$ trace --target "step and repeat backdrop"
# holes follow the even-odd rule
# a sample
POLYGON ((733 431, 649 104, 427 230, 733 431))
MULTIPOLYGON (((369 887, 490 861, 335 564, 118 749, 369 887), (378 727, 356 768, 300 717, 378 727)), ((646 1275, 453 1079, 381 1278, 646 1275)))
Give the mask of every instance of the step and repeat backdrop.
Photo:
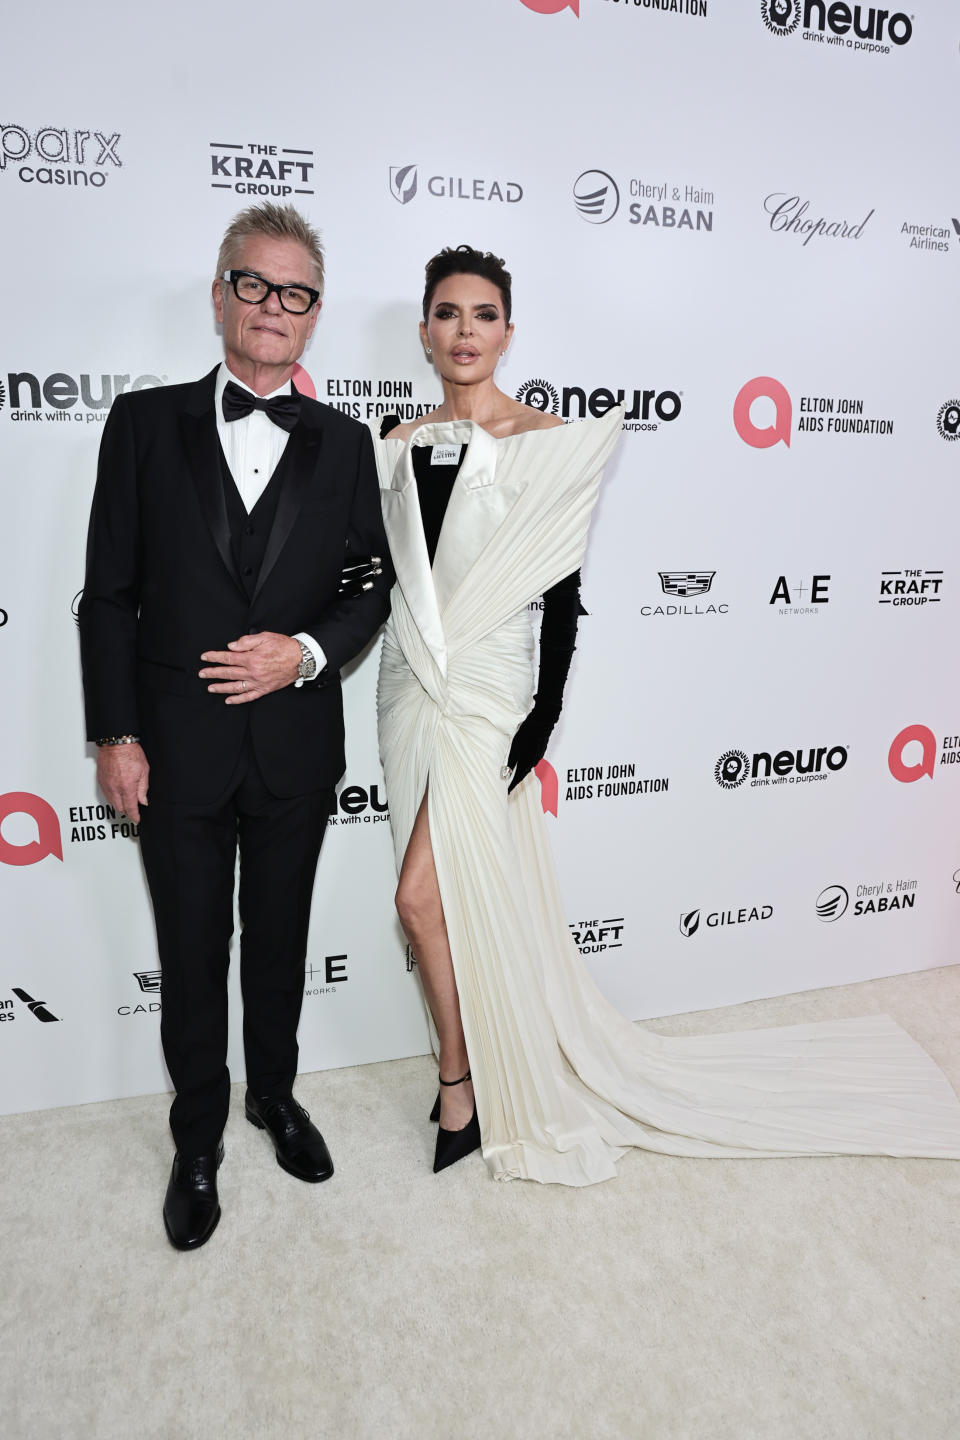
MULTIPOLYGON (((442 396, 416 335, 424 261, 442 246, 467 242, 502 254, 514 275, 516 336, 499 378, 507 393, 573 422, 625 403, 624 435, 606 480, 583 573, 585 610, 564 714, 539 780, 574 937, 601 988, 632 1018, 648 1017, 953 963, 960 911, 960 684, 956 651, 960 605, 960 368, 958 364, 960 15, 951 0, 914 0, 909 12, 821 0, 421 0, 284 7, 167 5, 160 14, 54 3, 22 17, 3 62, 0 167, 7 261, 0 366, 0 1109, 8 1112, 166 1089, 158 1033, 163 994, 135 827, 103 804, 84 732, 75 617, 99 438, 116 394, 200 377, 222 354, 209 294, 219 239, 234 212, 262 198, 294 202, 322 231, 328 255, 328 296, 299 379, 322 400, 366 422, 392 411, 414 419, 442 396)), ((301 1033, 305 1070, 423 1053, 427 1037, 416 973, 394 918, 389 806, 375 746, 376 644, 345 677, 349 759, 318 872, 301 1033)), ((238 988, 234 972, 231 1066, 242 1077, 238 988)))

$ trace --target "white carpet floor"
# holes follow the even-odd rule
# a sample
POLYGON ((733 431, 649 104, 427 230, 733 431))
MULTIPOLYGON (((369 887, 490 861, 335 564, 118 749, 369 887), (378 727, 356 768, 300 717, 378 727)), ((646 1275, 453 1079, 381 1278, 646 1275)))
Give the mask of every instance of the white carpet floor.
MULTIPOLYGON (((278 1169, 267 1139, 243 1120, 242 1089, 236 1086, 219 1185, 224 1218, 209 1245, 191 1256, 171 1250, 159 1214, 171 1158, 164 1095, 0 1119, 5 1164, 0 1182, 0 1434, 7 1440, 309 1440, 448 1440, 635 1437, 639 1440, 956 1440, 960 1433, 960 1163, 892 1159, 688 1160, 631 1152, 615 1182, 581 1191, 491 1182, 478 1155, 435 1177, 431 1172, 435 1070, 426 1058, 302 1076, 297 1092, 327 1135, 338 1173, 322 1186, 305 1186, 278 1169)), ((664 1034, 731 1029, 885 1011, 909 1028, 960 1086, 960 966, 653 1022, 664 1034)))

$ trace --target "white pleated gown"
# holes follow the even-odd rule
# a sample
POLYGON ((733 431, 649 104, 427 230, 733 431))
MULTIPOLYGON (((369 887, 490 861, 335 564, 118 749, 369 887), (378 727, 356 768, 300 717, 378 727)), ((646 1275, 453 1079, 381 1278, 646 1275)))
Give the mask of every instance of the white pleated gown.
POLYGON ((409 445, 374 435, 386 531, 397 576, 382 652, 378 692, 379 740, 399 869, 424 792, 481 1128, 483 1156, 493 1176, 581 1186, 611 1178, 626 1146, 697 1158, 859 1154, 960 1158, 960 1103, 945 1076, 915 1041, 887 1016, 707 1036, 672 1038, 655 1035, 619 1015, 593 983, 567 929, 535 776, 531 775, 509 796, 501 775, 515 731, 532 704, 534 646, 528 604, 580 566, 603 467, 621 431, 620 407, 600 419, 498 439, 467 420, 421 426, 409 444, 468 444, 443 524, 433 566, 429 563, 409 445))

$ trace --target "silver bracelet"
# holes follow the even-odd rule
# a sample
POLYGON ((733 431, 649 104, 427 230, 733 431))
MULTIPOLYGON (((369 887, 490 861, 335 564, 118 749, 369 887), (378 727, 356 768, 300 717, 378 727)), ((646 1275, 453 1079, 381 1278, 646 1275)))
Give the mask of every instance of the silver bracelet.
POLYGON ((125 735, 117 737, 111 737, 99 739, 95 742, 98 747, 110 747, 135 743, 139 743, 140 737, 136 735, 125 735))

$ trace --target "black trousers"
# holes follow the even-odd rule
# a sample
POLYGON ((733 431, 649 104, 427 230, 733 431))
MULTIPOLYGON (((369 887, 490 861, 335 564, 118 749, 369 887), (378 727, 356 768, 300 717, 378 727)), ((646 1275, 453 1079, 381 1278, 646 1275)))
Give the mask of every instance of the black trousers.
POLYGON ((187 1159, 216 1150, 229 1109, 227 986, 237 849, 239 845, 240 970, 244 1012, 243 1035, 248 1088, 259 1097, 290 1093, 298 1067, 297 1030, 301 1011, 310 907, 317 863, 334 794, 330 788, 290 799, 279 799, 268 792, 248 742, 226 796, 213 805, 174 804, 152 796, 141 812, 141 849, 154 910, 162 977, 161 1035, 165 1060, 176 1091, 169 1118, 177 1149, 187 1159))

